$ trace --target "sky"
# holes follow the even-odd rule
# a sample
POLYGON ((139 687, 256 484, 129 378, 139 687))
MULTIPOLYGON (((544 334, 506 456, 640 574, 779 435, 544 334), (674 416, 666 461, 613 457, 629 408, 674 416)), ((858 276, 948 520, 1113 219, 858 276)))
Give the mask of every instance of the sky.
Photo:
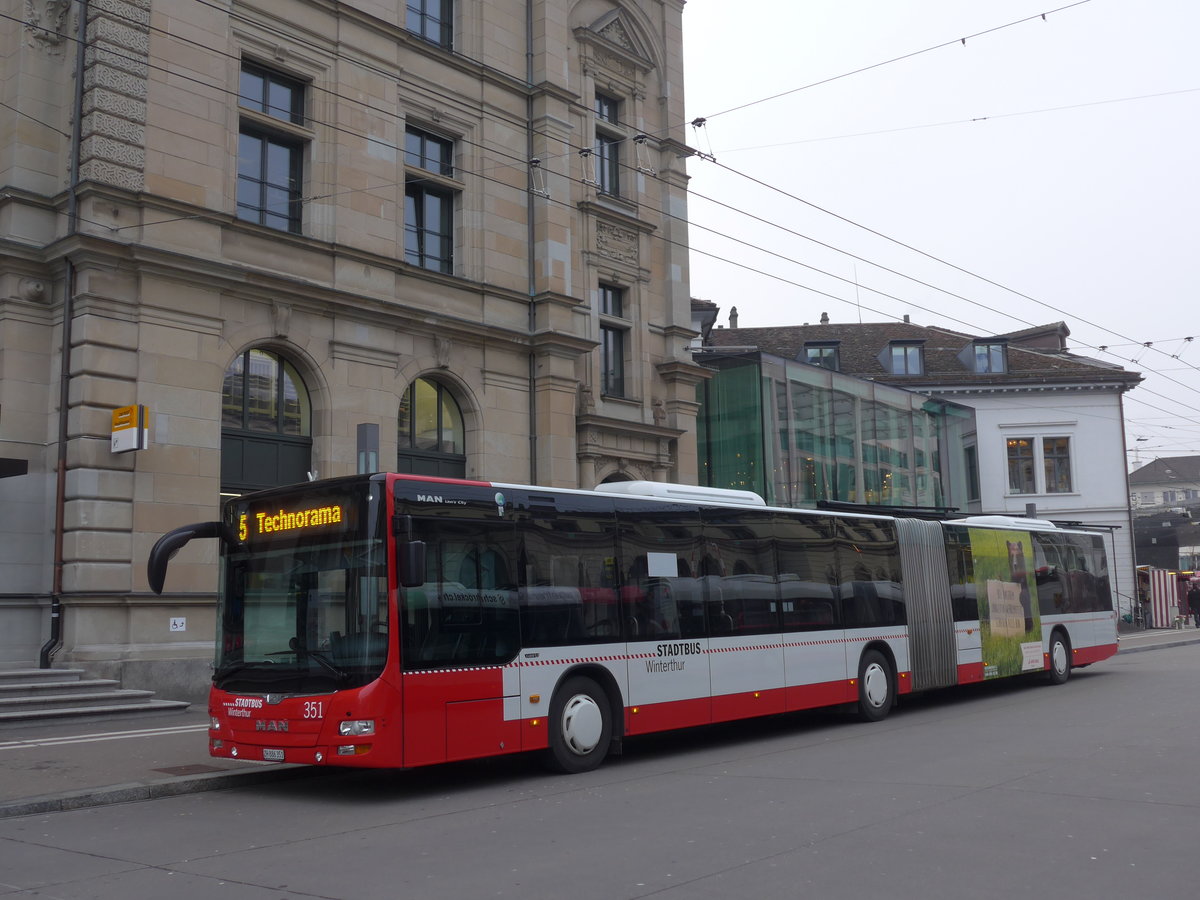
POLYGON ((693 157, 688 164, 692 295, 718 304, 722 326, 735 305, 740 327, 816 323, 825 311, 833 322, 910 320, 982 336, 1064 321, 1072 351, 1142 373, 1146 379, 1124 397, 1130 467, 1161 457, 1200 454, 1200 51, 1200 3, 1195 0, 747 0, 689 0, 684 10, 686 103, 688 144, 709 158, 693 157))

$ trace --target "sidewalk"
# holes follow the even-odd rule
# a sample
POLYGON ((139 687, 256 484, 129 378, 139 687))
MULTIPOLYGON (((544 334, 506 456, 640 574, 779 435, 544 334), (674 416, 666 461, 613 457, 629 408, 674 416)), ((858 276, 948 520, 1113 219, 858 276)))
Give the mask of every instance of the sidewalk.
MULTIPOLYGON (((0 728, 0 818, 35 814, 213 790, 272 781, 315 776, 335 769, 210 758, 207 751, 207 712, 194 707, 186 712, 49 725, 19 725, 0 728)), ((1163 629, 1121 633, 1119 653, 1141 652, 1200 642, 1200 630, 1190 627, 1184 630, 1163 629)))
POLYGON ((211 758, 207 746, 208 713, 193 707, 183 713, 115 717, 84 722, 0 726, 0 818, 34 814, 226 788, 232 786, 308 776, 329 770, 298 766, 211 758))

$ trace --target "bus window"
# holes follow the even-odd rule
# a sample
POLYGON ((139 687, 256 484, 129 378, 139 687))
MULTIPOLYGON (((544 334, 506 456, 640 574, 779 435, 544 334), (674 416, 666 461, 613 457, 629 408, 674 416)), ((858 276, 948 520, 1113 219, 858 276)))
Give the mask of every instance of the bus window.
POLYGON ((421 587, 402 589, 402 664, 406 670, 469 665, 491 665, 511 659, 518 650, 518 619, 516 586, 513 582, 514 538, 510 522, 477 522, 441 518, 416 521, 416 533, 426 544, 426 577, 421 587))
POLYGON ((695 506, 670 503, 641 504, 637 501, 620 498, 615 501, 618 515, 620 559, 624 565, 621 593, 626 631, 629 640, 656 640, 707 636, 702 588, 690 574, 695 572, 692 558, 701 536, 699 512, 695 506))
POLYGON ((759 511, 716 509, 705 509, 702 514, 704 525, 703 554, 700 561, 710 635, 770 633, 780 631, 780 620, 774 542, 774 520, 771 514, 759 511))
POLYGON ((806 518, 780 517, 776 530, 776 550, 778 559, 780 598, 783 630, 788 631, 809 631, 841 627, 834 591, 837 576, 833 521, 828 518, 806 518))
POLYGON ((906 619, 901 586, 898 544, 893 523, 884 520, 846 518, 837 520, 837 551, 841 607, 846 627, 873 627, 905 624, 906 619))
POLYGON ((571 513, 559 514, 552 509, 536 509, 518 518, 520 575, 519 594, 522 642, 526 646, 555 646, 609 642, 621 639, 621 624, 616 575, 616 526, 610 499, 574 498, 571 513))
POLYGON ((949 525, 944 528, 946 539, 947 567, 950 580, 951 602, 955 622, 968 622, 980 619, 973 569, 973 559, 969 532, 965 527, 949 525))

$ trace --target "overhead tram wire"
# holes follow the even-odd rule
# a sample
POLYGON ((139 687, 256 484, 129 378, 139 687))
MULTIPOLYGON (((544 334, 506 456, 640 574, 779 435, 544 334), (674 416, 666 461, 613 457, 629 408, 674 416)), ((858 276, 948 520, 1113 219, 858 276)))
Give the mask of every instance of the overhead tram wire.
MULTIPOLYGON (((832 211, 758 178, 713 160, 707 161, 719 168, 862 230, 933 261, 1050 310, 1056 313, 1128 341, 1134 341, 1129 336, 1089 320, 1080 315, 1066 311, 987 277, 971 271, 832 211)), ((1170 377, 1164 376, 1170 381, 1189 390, 1200 392, 1200 390, 1170 377)), ((1100 345, 1093 345, 1081 341, 1080 345, 1103 352, 1100 345)), ((1147 348, 1168 356, 1164 351, 1152 346, 1147 348)), ((1010 314, 1002 313, 1010 318, 1017 318, 1010 314)), ((1147 342, 1136 342, 1145 347, 1147 342)))
POLYGON ((1104 105, 1162 98, 1200 92, 1200 87, 1194 87, 1134 96, 1086 102, 1026 111, 978 116, 965 119, 953 120, 869 131, 819 137, 746 147, 723 149, 722 154, 737 153, 797 146, 808 144, 900 133, 911 131, 987 122, 995 120, 1088 108, 1104 105))
POLYGON ((1047 16, 1059 13, 1092 2, 1092 0, 1078 0, 1073 3, 968 35, 943 42, 939 44, 866 66, 844 73, 748 102, 702 117, 707 120, 782 98, 806 90, 902 61, 959 44, 964 45, 971 40, 1039 19, 1045 20, 1047 16))
MULTIPOLYGON (((821 291, 793 280, 783 278, 772 274, 719 256, 719 255, 698 250, 688 247, 692 252, 697 252, 723 262, 738 266, 776 280, 780 280, 809 291, 843 302, 852 302, 827 292, 821 291)), ((720 166, 731 172, 756 182, 772 190, 778 191, 800 202, 809 205, 818 210, 827 214, 832 215, 860 228, 871 231, 870 229, 843 217, 803 200, 766 183, 726 166, 720 166)), ((388 188, 393 188, 409 181, 416 180, 420 178, 415 179, 410 175, 407 174, 404 181, 391 182, 381 185, 375 185, 369 188, 355 189, 350 189, 346 191, 342 191, 331 194, 315 196, 303 198, 302 202, 306 203, 310 203, 318 199, 324 199, 346 193, 367 192, 388 188)), ((469 141, 464 138, 457 138, 462 143, 471 146, 475 146, 481 149, 485 149, 502 156, 506 156, 513 160, 513 165, 500 164, 504 168, 510 168, 516 171, 525 171, 528 165, 527 161, 513 154, 507 154, 494 147, 469 141)), ((399 153, 403 153, 403 148, 398 147, 386 141, 381 140, 370 135, 360 134, 344 127, 335 125, 328 123, 312 120, 316 124, 320 124, 333 130, 339 131, 372 143, 377 143, 385 146, 389 149, 393 150, 399 153)), ((188 75, 184 75, 161 66, 150 66, 172 75, 177 78, 193 81, 192 82, 227 95, 228 96, 238 96, 238 92, 225 87, 209 83, 188 75)), ((149 222, 134 226, 123 226, 115 228, 104 223, 93 222, 92 224, 112 230, 120 230, 126 227, 149 227, 158 224, 163 224, 184 219, 209 218, 220 221, 224 221, 224 215, 214 215, 210 216, 202 214, 177 217, 166 220, 160 220, 156 222, 149 222)), ((373 107, 369 104, 359 100, 339 94, 335 91, 319 88, 312 84, 313 89, 319 89, 324 90, 335 98, 359 104, 371 111, 383 115, 388 115, 398 119, 401 116, 386 110, 380 110, 373 107)), ((931 255, 918 250, 889 237, 878 232, 873 232, 884 238, 944 264, 977 278, 986 281, 989 279, 977 275, 931 255)), ((240 60, 240 55, 229 54, 222 51, 211 48, 185 38, 167 32, 153 26, 146 26, 151 30, 155 30, 175 40, 183 40, 209 50, 213 52, 231 59, 240 60)), ((855 257, 851 254, 846 253, 850 256, 871 265, 875 265, 880 268, 921 284, 940 291, 943 290, 932 285, 928 285, 924 282, 899 273, 860 257, 855 257)), ((911 305, 936 315, 945 316, 945 313, 940 313, 927 309, 909 301, 880 292, 868 287, 868 290, 911 305)), ((485 174, 477 172, 471 172, 460 167, 456 170, 466 175, 472 175, 486 180, 497 181, 485 174)), ((821 271, 798 261, 778 254, 774 254, 795 264, 807 267, 819 272, 821 271)), ((268 31, 272 31, 272 29, 266 27, 252 19, 242 16, 241 18, 245 21, 250 22, 268 31)), ((1055 310, 1061 314, 1067 315, 1068 314, 1047 304, 1042 303, 1034 298, 1030 297, 1028 299, 1055 310)), ((950 317, 954 321, 958 321, 974 331, 982 330, 962 320, 950 317)), ((678 219, 682 218, 673 215, 662 210, 655 210, 662 216, 678 219)), ((0 18, 4 18, 19 22, 25 21, 15 17, 0 13, 0 18)), ((886 317, 895 318, 887 313, 879 310, 870 310, 886 317)), ((523 189, 501 182, 496 182, 511 189, 521 190, 523 189)), ((964 297, 959 298, 966 300, 987 309, 988 307, 964 297)), ((120 58, 123 55, 106 48, 106 51, 120 58)), ((565 175, 567 180, 578 183, 580 179, 574 179, 569 175, 565 175)), ((994 282, 990 282, 996 286, 1006 290, 1012 290, 994 282)), ((622 164, 623 168, 633 170, 637 167, 622 164)), ((697 227, 705 228, 696 223, 685 220, 690 225, 694 225, 697 227)), ((648 176, 661 181, 663 180, 653 173, 648 176)), ((68 39, 73 41, 76 40, 72 35, 63 35, 68 39)), ((581 104, 575 104, 585 111, 590 111, 581 104)), ((839 252, 847 252, 830 246, 829 248, 839 252)), ((998 28, 991 29, 988 31, 995 31, 1007 26, 999 26, 998 28)), ((737 241, 737 239, 727 235, 722 235, 732 240, 737 241)), ((827 273, 822 273, 834 278, 840 277, 827 273)), ((705 229, 717 234, 722 234, 712 229, 705 229)), ((1184 387, 1190 387, 1179 382, 1175 382, 1184 387)), ((680 242, 672 241, 668 243, 678 244, 680 242)), ((1091 324, 1095 327, 1101 327, 1089 322, 1086 324, 1091 324)), ((197 2, 205 3, 205 0, 197 0, 197 2)), ((806 236, 799 235, 807 239, 814 240, 806 236)), ((564 158, 572 154, 563 154, 564 158)), ((943 291, 953 296, 960 296, 943 291)), ((1090 0, 1082 0, 1082 2, 1090 2, 1090 0)), ((274 30, 278 34, 283 34, 277 30, 274 30)), ((355 64, 363 64, 356 60, 355 64)), ((1066 9, 1071 7, 1063 7, 1060 9, 1066 9)), ((745 213, 753 218, 752 214, 745 213)), ((388 74, 383 72, 379 72, 379 74, 388 74)), ((1176 380, 1168 378, 1171 382, 1176 380)), ((1008 24, 1020 24, 1018 22, 1008 24)), ((1012 292, 1024 296, 1015 291, 1012 292)), ((980 34, 989 33, 987 32, 981 32, 980 34)), ((840 280, 847 281, 847 279, 838 279, 840 280)), ((1079 3, 1071 5, 1081 5, 1079 3)), ((1019 21, 1029 21, 1027 19, 1019 21)), ((669 239, 661 238, 665 241, 669 239)), ((205 4, 210 6, 213 4, 205 4)), ((1107 331, 1109 329, 1101 329, 1107 331)), ((1109 331, 1109 333, 1117 333, 1109 331)), ((820 242, 813 241, 820 244, 820 242)), ((728 208, 735 209, 733 207, 728 208)))

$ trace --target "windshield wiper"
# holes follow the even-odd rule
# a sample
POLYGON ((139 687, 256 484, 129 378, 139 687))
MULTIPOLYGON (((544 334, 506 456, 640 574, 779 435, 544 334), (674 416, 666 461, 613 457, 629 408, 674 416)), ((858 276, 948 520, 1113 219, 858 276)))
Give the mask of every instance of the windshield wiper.
POLYGON ((298 658, 310 657, 334 676, 340 682, 346 681, 351 677, 349 673, 339 667, 321 651, 309 649, 300 645, 297 637, 292 637, 289 642, 290 649, 297 653, 298 658))

